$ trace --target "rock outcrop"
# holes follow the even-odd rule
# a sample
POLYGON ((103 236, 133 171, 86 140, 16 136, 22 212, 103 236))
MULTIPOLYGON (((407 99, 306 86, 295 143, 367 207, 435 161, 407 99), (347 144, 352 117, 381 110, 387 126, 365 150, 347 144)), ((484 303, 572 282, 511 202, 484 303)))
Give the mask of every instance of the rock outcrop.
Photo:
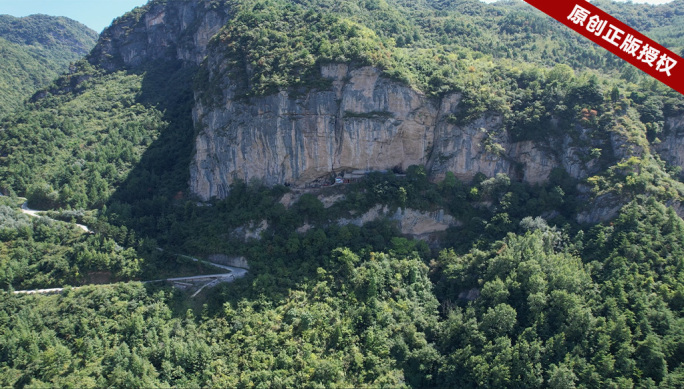
POLYGON ((260 240, 261 238, 261 234, 268 229, 269 225, 265 219, 258 223, 251 222, 247 225, 234 229, 231 233, 231 237, 244 241, 253 240, 251 239, 260 240))
POLYGON ((229 16, 226 7, 213 7, 206 1, 170 1, 166 2, 153 2, 134 10, 119 18, 101 34, 98 44, 89 55, 89 61, 111 71, 127 68, 136 68, 153 61, 179 60, 190 64, 199 65, 206 56, 209 40, 227 23, 229 16))
POLYGON ((339 226, 350 225, 362 226, 369 222, 384 218, 397 223, 402 234, 419 239, 431 239, 435 233, 446 231, 450 227, 460 226, 463 224, 450 215, 446 214, 444 210, 440 210, 433 212, 429 212, 410 209, 397 209, 391 213, 388 207, 378 204, 363 214, 355 218, 349 219, 341 219, 337 221, 339 226))
POLYGON ((619 197, 613 194, 600 195, 588 205, 590 206, 584 211, 578 214, 576 218, 577 222, 581 224, 591 224, 603 222, 610 220, 616 217, 626 202, 619 197))
POLYGON ((667 130, 662 138, 660 143, 654 147, 655 151, 659 154, 664 161, 673 166, 677 166, 684 169, 684 135, 684 115, 671 118, 666 123, 667 130))
POLYGON ((494 139, 487 139, 491 133, 503 133, 501 119, 493 115, 486 115, 464 126, 451 125, 448 118, 459 111, 460 94, 454 94, 436 101, 405 85, 383 77, 380 70, 371 67, 351 68, 345 64, 327 64, 321 66, 321 76, 330 81, 330 88, 320 90, 312 89, 303 94, 283 91, 275 95, 245 99, 237 99, 229 81, 218 104, 207 104, 198 98, 194 113, 195 122, 199 132, 196 142, 196 152, 191 168, 190 189, 202 199, 226 197, 230 184, 237 179, 246 181, 257 180, 267 185, 288 184, 303 186, 342 171, 405 169, 411 165, 424 164, 437 180, 449 170, 462 179, 470 179, 479 171, 491 177, 497 173, 505 173, 531 183, 545 182, 554 167, 563 166, 578 177, 585 177, 587 169, 580 161, 574 148, 567 146, 561 153, 544 150, 530 141, 513 143, 504 135, 494 139), (496 141, 499 149, 489 150, 485 144, 496 141))
POLYGON ((321 70, 322 76, 332 81, 332 88, 325 90, 312 90, 303 95, 291 95, 285 90, 276 95, 236 101, 231 90, 225 90, 225 100, 217 107, 204 106, 199 100, 195 110, 196 125, 201 130, 196 141, 196 153, 191 169, 190 189, 204 199, 226 196, 230 183, 237 179, 248 181, 256 179, 268 185, 289 183, 300 186, 335 172, 347 170, 382 170, 397 166, 403 168, 416 164, 426 164, 432 149, 436 111, 434 105, 420 93, 406 86, 380 77, 380 70, 369 67, 350 70, 346 64, 324 65, 321 70))

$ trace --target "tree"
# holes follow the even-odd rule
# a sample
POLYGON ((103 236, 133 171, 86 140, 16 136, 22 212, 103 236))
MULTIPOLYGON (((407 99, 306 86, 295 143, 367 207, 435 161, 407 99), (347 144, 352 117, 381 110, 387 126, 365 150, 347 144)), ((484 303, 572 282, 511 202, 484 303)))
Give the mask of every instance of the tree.
POLYGON ((554 66, 554 68, 549 71, 546 77, 547 81, 550 83, 555 81, 561 84, 565 84, 569 82, 574 76, 574 70, 569 66, 565 64, 559 64, 554 66))
POLYGON ((649 334, 643 341, 639 342, 635 352, 635 358, 637 362, 637 366, 643 373, 647 377, 652 378, 657 384, 667 375, 667 364, 665 360, 665 356, 661 348, 662 341, 655 334, 649 334))
POLYGON ((577 377, 566 364, 562 363, 558 365, 551 365, 548 381, 549 388, 554 389, 572 389, 576 388, 577 377))
POLYGON ((512 331, 516 324, 517 313, 514 308, 507 304, 503 303, 496 305, 492 308, 488 308, 487 312, 482 317, 481 329, 488 334, 491 338, 495 338, 508 335, 512 331))
POLYGON ((58 205, 59 193, 52 188, 52 186, 45 182, 41 182, 31 186, 28 191, 27 195, 28 205, 31 207, 39 209, 52 209, 58 205))
POLYGON ((407 198, 408 198, 406 189, 404 187, 400 187, 398 191, 398 199, 400 207, 403 209, 406 207, 407 198))
POLYGON ((617 85, 615 85, 611 91, 611 99, 614 103, 619 101, 620 97, 620 91, 617 85))

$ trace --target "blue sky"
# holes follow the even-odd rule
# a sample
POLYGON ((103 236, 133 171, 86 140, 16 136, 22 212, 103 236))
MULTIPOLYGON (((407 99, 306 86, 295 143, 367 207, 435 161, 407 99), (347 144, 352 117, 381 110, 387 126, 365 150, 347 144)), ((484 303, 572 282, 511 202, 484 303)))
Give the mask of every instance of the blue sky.
MULTIPOLYGON (((66 16, 82 23, 99 32, 111 24, 112 20, 136 7, 147 3, 147 0, 0 0, 0 14, 7 14, 19 17, 39 13, 56 16, 66 16)), ((673 0, 634 0, 635 3, 640 3, 663 4, 673 0)), ((486 2, 491 2, 495 0, 483 0, 486 2)))
POLYGON ((0 14, 7 14, 19 17, 38 13, 56 16, 65 16, 78 21, 86 25, 99 33, 106 27, 110 25, 113 19, 120 16, 138 6, 146 4, 148 0, 0 0, 0 14))

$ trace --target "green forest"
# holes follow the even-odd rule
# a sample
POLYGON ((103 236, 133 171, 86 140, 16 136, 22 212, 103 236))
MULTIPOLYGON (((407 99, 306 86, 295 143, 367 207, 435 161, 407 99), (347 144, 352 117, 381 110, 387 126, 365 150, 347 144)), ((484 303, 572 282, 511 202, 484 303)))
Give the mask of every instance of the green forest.
POLYGON ((39 89, 48 85, 58 76, 68 71, 70 64, 87 54, 95 45, 98 33, 73 20, 63 17, 55 17, 44 15, 33 15, 21 18, 0 14, 0 84, 0 117, 16 110, 39 89))
MULTIPOLYGON (((207 49, 223 54, 221 67, 156 58, 139 66, 105 70, 93 54, 72 63, 68 73, 23 90, 38 93, 21 105, 0 106, 0 161, 0 386, 21 388, 180 387, 339 388, 360 387, 519 388, 684 388, 684 221, 676 214, 684 197, 682 170, 661 159, 657 146, 683 129, 671 125, 684 115, 684 97, 634 69, 521 2, 365 0, 205 0, 206 6, 231 16, 207 49), (464 125, 492 112, 502 118, 501 133, 490 134, 488 148, 497 151, 497 136, 551 147, 553 138, 568 134, 576 147, 589 150, 581 157, 597 166, 596 173, 580 181, 558 165, 545 183, 529 184, 504 174, 461 181, 450 172, 436 180, 425 166, 414 165, 401 172, 373 172, 358 182, 303 194, 288 186, 236 181, 226 198, 202 202, 189 192, 189 167, 194 151, 193 107, 197 100, 213 104, 227 78, 239 81, 238 97, 245 100, 286 90, 296 93, 329 86, 320 74, 320 64, 333 62, 377 66, 388 79, 400 81, 436 100, 452 92, 463 94, 461 110, 447 120, 464 125), (216 270, 174 252, 204 259, 219 253, 248 259, 248 276, 205 289, 195 296, 168 283, 140 282, 185 275, 210 274, 216 270), (443 212, 459 222, 431 240, 403 236, 396 222, 384 217, 359 226, 338 221, 360 216, 379 205, 392 212, 443 212), (600 201, 618 207, 614 217, 590 224, 581 217, 600 201), (58 294, 14 294, 16 290, 64 287, 58 294), (33 217, 19 211, 24 202, 47 217, 33 217), (262 224, 256 237, 246 239, 244 231, 262 224), (335 204, 324 204, 323 197, 339 197, 335 204)), ((677 52, 684 52, 684 0, 656 7, 601 1, 596 4, 677 52)), ((27 57, 7 31, 18 32, 5 17, 0 18, 0 36, 7 41, 7 63, 27 57)), ((168 0, 155 0, 114 22, 145 21, 145 12, 167 5, 168 0)), ((48 22, 35 19, 22 34, 44 27, 48 22)), ((77 35, 85 54, 91 47, 84 35, 77 35)), ((104 31, 100 45, 112 44, 104 31)), ((134 39, 138 30, 122 29, 134 39)))

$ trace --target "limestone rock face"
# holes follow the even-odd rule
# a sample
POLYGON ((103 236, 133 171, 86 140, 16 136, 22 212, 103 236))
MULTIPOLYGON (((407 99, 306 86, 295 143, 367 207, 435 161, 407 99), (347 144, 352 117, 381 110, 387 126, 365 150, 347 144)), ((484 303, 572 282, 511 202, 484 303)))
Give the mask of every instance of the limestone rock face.
POLYGON ((218 107, 206 107, 198 100, 194 116, 200 132, 196 140, 196 153, 191 168, 190 189, 204 199, 226 196, 230 184, 236 179, 248 181, 255 179, 268 185, 288 183, 299 186, 344 170, 381 170, 427 163, 433 146, 434 131, 437 109, 425 96, 407 86, 382 78, 378 69, 367 67, 351 70, 345 64, 323 65, 320 73, 331 81, 331 88, 326 90, 312 90, 303 95, 292 95, 284 91, 276 95, 235 101, 229 88, 225 93, 225 101, 218 107))
MULTIPOLYGON (((458 179, 467 180, 472 178, 476 173, 481 172, 488 176, 492 176, 499 172, 510 173, 512 169, 511 163, 496 152, 490 152, 486 150, 485 142, 489 132, 501 126, 501 119, 497 117, 481 117, 481 118, 471 123, 461 126, 450 124, 445 120, 440 121, 435 130, 437 140, 431 162, 431 171, 436 178, 442 178, 447 171, 451 171, 458 179)), ((460 96, 456 95, 444 99, 440 113, 445 116, 457 111, 460 96)), ((491 139, 492 143, 500 144, 498 139, 491 139)))
POLYGON ((369 222, 384 218, 397 223, 402 234, 418 239, 428 240, 436 233, 445 231, 450 227, 463 225, 460 221, 456 220, 453 216, 446 214, 444 210, 440 210, 432 212, 421 211, 408 208, 391 211, 387 206, 378 204, 358 217, 350 219, 340 219, 336 222, 341 226, 348 225, 355 225, 360 227, 369 222))
POLYGON ((579 224, 591 224, 608 221, 616 217, 621 209, 626 203, 624 200, 613 194, 607 194, 605 195, 599 196, 593 201, 588 209, 578 214, 576 219, 579 224))
POLYGON ((562 165, 556 153, 541 149, 531 141, 511 142, 505 135, 499 138, 489 139, 489 133, 501 127, 501 121, 499 117, 486 116, 464 126, 457 126, 444 123, 437 126, 436 131, 435 151, 430 162, 431 170, 435 179, 441 179, 447 171, 451 171, 458 179, 469 180, 478 172, 490 177, 500 173, 505 173, 511 176, 533 184, 546 181, 554 168, 562 165), (487 143, 494 146, 488 148, 487 143))
POLYGON ((661 139, 661 143, 655 146, 655 151, 658 152, 662 159, 673 166, 678 166, 684 168, 684 115, 671 118, 667 121, 666 127, 668 129, 665 134, 661 139))
POLYGON ((446 231, 449 227, 456 226, 460 226, 461 222, 457 221, 453 216, 446 214, 444 210, 440 210, 435 212, 423 212, 411 209, 397 210, 389 219, 398 221, 402 234, 418 238, 427 238, 437 232, 446 231))
MULTIPOLYGON (((190 185, 192 192, 205 199, 226 197, 232 182, 237 179, 247 181, 256 180, 268 185, 281 184, 303 186, 342 171, 404 169, 413 164, 426 165, 434 178, 439 180, 448 170, 466 181, 480 171, 488 176, 504 173, 531 183, 544 182, 555 167, 562 166, 578 178, 586 178, 588 169, 577 156, 578 151, 569 145, 559 145, 560 153, 542 149, 531 141, 512 143, 501 129, 503 121, 498 116, 486 115, 466 125, 458 126, 450 123, 448 118, 458 112, 461 94, 450 95, 440 100, 428 97, 405 85, 382 77, 380 70, 370 67, 351 69, 347 64, 326 64, 320 68, 322 77, 330 81, 330 87, 295 94, 285 91, 269 96, 240 99, 235 97, 235 87, 227 80, 218 104, 206 104, 198 97, 193 117, 199 132, 196 142, 196 152, 191 167, 190 185), (503 134, 490 139, 492 133, 503 134)), ((208 62, 220 74, 220 61, 213 60, 210 52, 208 62)))
POLYGON ((118 19, 108 28, 103 31, 97 45, 90 54, 88 58, 91 63, 99 65, 111 72, 123 68, 136 68, 155 60, 180 60, 187 63, 199 65, 206 55, 208 42, 229 20, 226 9, 214 9, 205 1, 168 1, 170 2, 149 4, 118 19))

